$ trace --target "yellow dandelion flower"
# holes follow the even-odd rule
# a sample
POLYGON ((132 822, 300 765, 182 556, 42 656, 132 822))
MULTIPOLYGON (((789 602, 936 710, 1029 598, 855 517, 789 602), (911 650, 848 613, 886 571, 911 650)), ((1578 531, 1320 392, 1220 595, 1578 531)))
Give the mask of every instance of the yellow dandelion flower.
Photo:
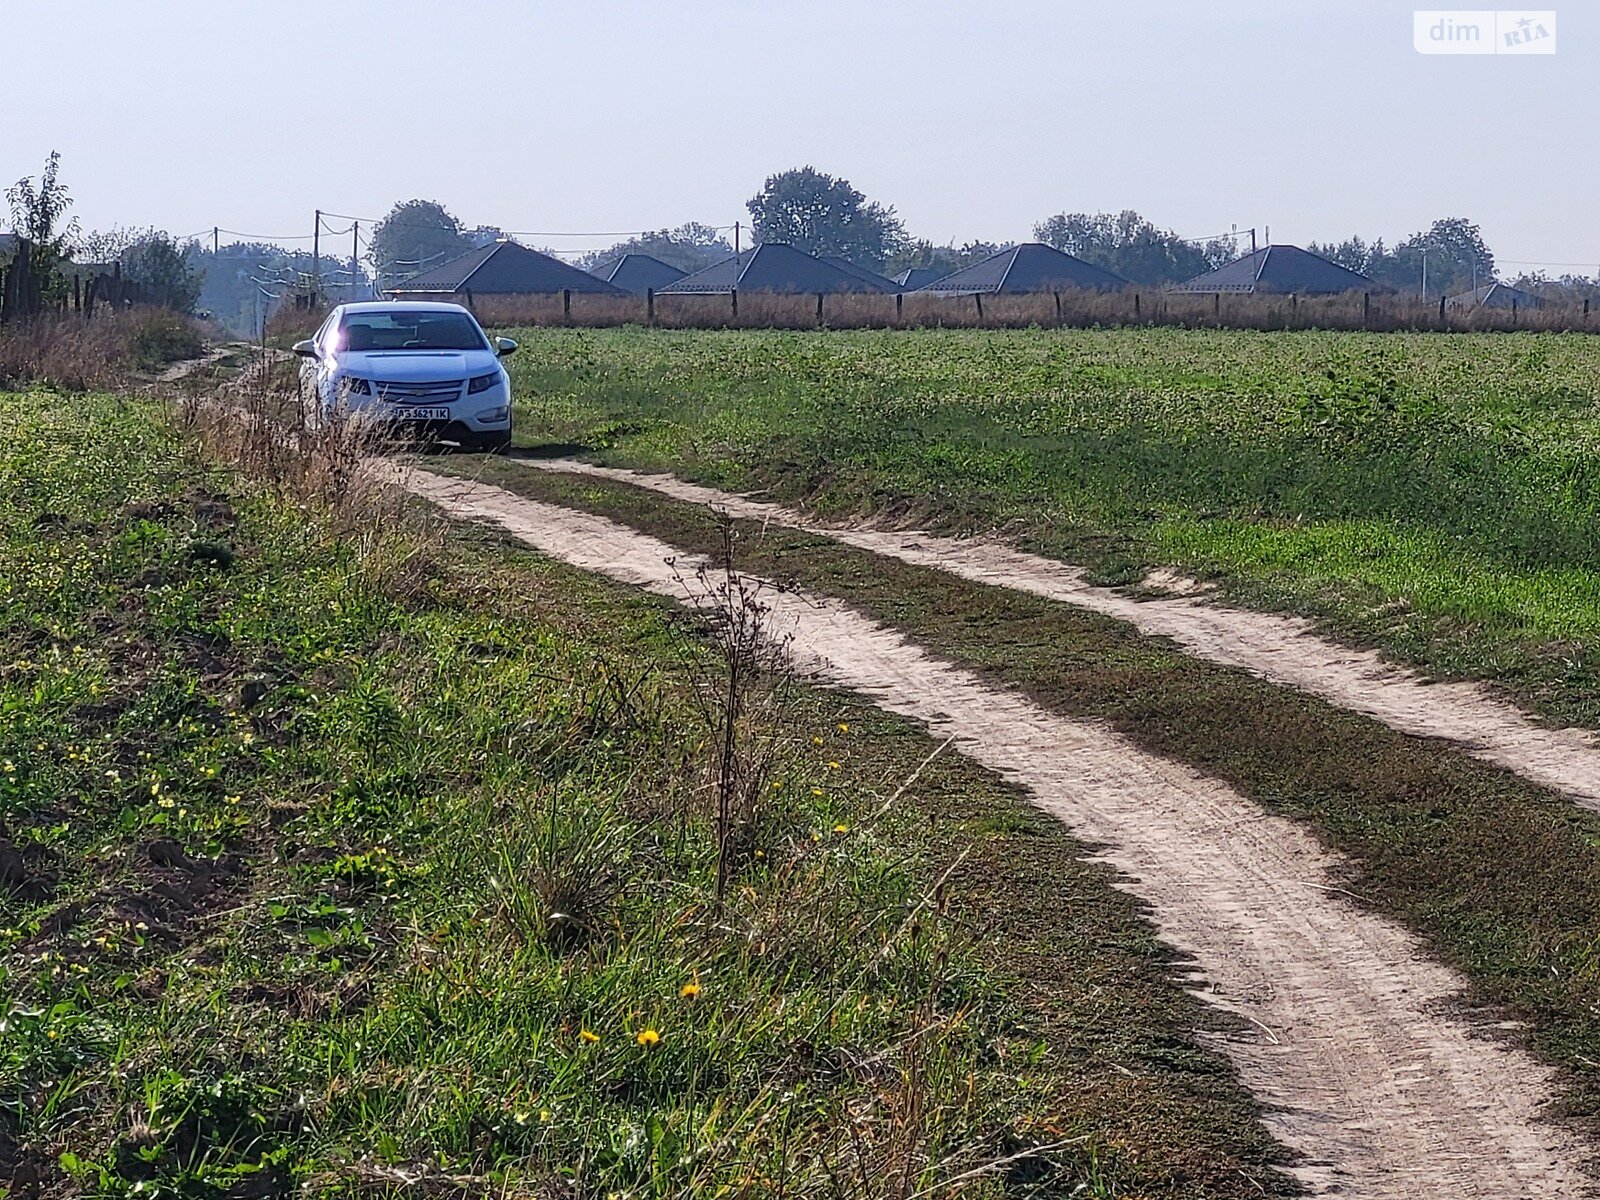
POLYGON ((781 790, 784 785, 782 781, 774 781, 771 786, 773 790, 781 790))
POLYGON ((225 797, 225 802, 230 805, 236 805, 240 803, 242 797, 238 795, 229 795, 225 797))
POLYGON ((816 735, 810 740, 814 746, 820 746, 824 744, 823 739, 820 735, 816 735))
POLYGON ((658 1031, 653 1028, 648 1028, 636 1034, 636 1042, 640 1045, 646 1047, 652 1047, 660 1042, 661 1036, 658 1031))
POLYGON ((837 761, 830 761, 828 764, 828 769, 837 771, 841 769, 841 764, 837 761))
POLYGON ((850 732, 848 723, 840 722, 837 726, 838 732, 842 734, 850 732))
POLYGON ((587 1029, 580 1030, 580 1038, 583 1042, 591 1044, 598 1043, 601 1039, 599 1035, 587 1029))
POLYGON ((812 796, 817 797, 823 796, 823 791, 819 788, 813 788, 811 792, 812 796))
POLYGON ((840 823, 833 826, 833 832, 836 834, 845 834, 849 832, 851 828, 846 824, 840 823))
POLYGON ((698 981, 694 981, 683 986, 680 991, 680 997, 683 998, 693 999, 699 995, 702 989, 698 981))

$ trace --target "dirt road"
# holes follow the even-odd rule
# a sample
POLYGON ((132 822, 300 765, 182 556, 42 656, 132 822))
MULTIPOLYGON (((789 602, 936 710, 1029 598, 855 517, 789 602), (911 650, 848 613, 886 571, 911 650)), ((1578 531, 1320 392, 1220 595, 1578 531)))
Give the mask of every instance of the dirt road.
MULTIPOLYGON (((1086 582, 1080 569, 993 541, 956 539, 916 532, 837 528, 823 525, 798 510, 730 494, 674 478, 564 460, 523 460, 529 468, 602 477, 641 486, 680 500, 716 506, 734 516, 770 522, 834 538, 844 544, 978 582, 1028 592, 1127 621, 1145 634, 1169 637, 1190 654, 1299 689, 1409 734, 1443 739, 1531 781, 1561 791, 1585 807, 1600 811, 1600 740, 1586 730, 1540 727, 1524 712, 1471 683, 1436 683, 1382 660, 1376 652, 1343 647, 1317 635, 1307 620, 1222 606, 1191 595, 1144 600, 1086 582)), ((1168 586, 1183 591, 1183 581, 1167 576, 1168 586)))
MULTIPOLYGON (((1592 1195, 1578 1166, 1586 1151, 1576 1140, 1540 1120, 1550 1073, 1532 1058, 1447 1010, 1462 981, 1425 957, 1396 924, 1351 905, 1338 891, 1337 862, 1294 823, 1267 814, 1239 794, 1191 770, 1145 753, 1099 725, 1057 716, 943 661, 834 601, 772 591, 765 595, 780 631, 792 632, 797 654, 826 681, 862 691, 883 707, 921 721, 937 736, 952 736, 963 753, 1018 783, 1126 875, 1128 889, 1146 901, 1165 940, 1194 956, 1207 998, 1244 1018, 1255 1032, 1224 1045, 1246 1085, 1271 1106, 1265 1121, 1284 1142, 1307 1156, 1298 1173, 1313 1193, 1400 1200, 1554 1198, 1592 1195)), ((606 519, 522 498, 501 489, 418 471, 405 476, 406 487, 457 517, 493 522, 547 555, 681 601, 695 563, 671 547, 606 519)))

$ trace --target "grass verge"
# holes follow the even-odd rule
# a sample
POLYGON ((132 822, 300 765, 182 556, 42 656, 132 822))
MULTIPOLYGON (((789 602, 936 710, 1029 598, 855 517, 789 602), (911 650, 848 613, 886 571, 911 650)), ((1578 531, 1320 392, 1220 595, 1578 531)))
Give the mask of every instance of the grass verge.
POLYGON ((1110 874, 991 775, 934 749, 920 732, 844 695, 800 690, 780 739, 763 818, 719 904, 694 690, 718 679, 706 645, 669 607, 416 513, 329 512, 279 470, 269 486, 203 456, 153 400, 0 395, 0 1177, 14 1193, 254 1198, 289 1194, 910 1196, 972 1171, 951 1193, 1230 1198, 1289 1192, 1250 1099, 1195 1031, 1226 1026, 1172 981, 1178 968, 1110 874))
MULTIPOLYGON (((1467 1002, 1512 1014, 1528 1024, 1525 1036, 1535 1051, 1562 1069, 1565 1111, 1593 1130, 1600 1107, 1593 1065, 1600 1057, 1600 817, 1454 749, 1404 735, 1300 693, 1186 656, 1163 640, 1144 637, 1125 624, 1023 593, 977 584, 779 527, 739 521, 744 569, 849 603, 931 648, 1061 712, 1105 720, 1141 746, 1220 777, 1270 810, 1299 819, 1352 861, 1346 887, 1364 904, 1400 919, 1471 982, 1467 1002)), ((692 552, 715 553, 719 520, 710 511, 621 483, 533 470, 512 461, 490 460, 460 470, 530 497, 599 513, 692 552)))

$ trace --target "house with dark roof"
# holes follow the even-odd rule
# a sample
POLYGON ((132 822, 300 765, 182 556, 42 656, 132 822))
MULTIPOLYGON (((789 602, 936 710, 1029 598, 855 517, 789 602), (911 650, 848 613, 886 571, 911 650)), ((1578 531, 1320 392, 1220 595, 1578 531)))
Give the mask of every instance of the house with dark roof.
POLYGON ((687 272, 650 255, 639 253, 628 253, 592 269, 593 275, 631 293, 642 295, 651 290, 658 290, 686 276, 687 272))
POLYGON ((919 289, 919 294, 966 295, 1008 295, 1068 291, 1076 289, 1113 290, 1130 286, 1128 281, 1104 269, 1042 243, 1023 243, 1002 250, 975 264, 939 278, 919 289))
POLYGON ((429 299, 471 303, 478 300, 558 294, 567 291, 579 294, 623 296, 628 294, 624 289, 562 261, 509 240, 499 240, 476 249, 386 289, 386 295, 394 299, 429 299))
POLYGON ((1496 282, 1446 299, 1446 307, 1452 310, 1470 310, 1480 308, 1503 309, 1509 310, 1513 308, 1526 309, 1542 307, 1542 299, 1538 296, 1506 284, 1496 282))
POLYGON ((882 293, 884 288, 866 279, 803 252, 786 243, 764 243, 685 277, 659 290, 662 295, 702 294, 727 294, 733 292, 800 294, 882 293))
POLYGON ((893 293, 905 290, 894 280, 879 273, 858 265, 843 256, 835 255, 821 255, 818 260, 834 266, 866 282, 883 291, 893 293))
POLYGON ((1266 294, 1329 295, 1353 291, 1385 290, 1368 277, 1294 245, 1269 245, 1216 269, 1169 288, 1168 292, 1195 294, 1266 294))
POLYGON ((934 267, 918 267, 903 271, 892 277, 899 290, 906 292, 919 290, 951 273, 946 269, 934 267))

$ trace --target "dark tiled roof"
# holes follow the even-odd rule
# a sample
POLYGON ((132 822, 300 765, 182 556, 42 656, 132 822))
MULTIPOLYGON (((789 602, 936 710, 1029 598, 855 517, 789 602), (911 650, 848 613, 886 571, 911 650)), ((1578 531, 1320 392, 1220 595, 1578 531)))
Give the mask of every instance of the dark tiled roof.
POLYGON ((743 292, 806 293, 853 293, 882 291, 878 286, 783 243, 765 243, 692 274, 659 290, 663 294, 726 294, 736 289, 743 292))
POLYGON ((1128 286, 1128 282, 1111 272, 1041 243, 1024 243, 1001 251, 973 265, 938 279, 919 290, 929 293, 965 295, 976 294, 1019 294, 1080 289, 1112 290, 1128 286))
POLYGON ((822 255, 818 260, 829 264, 883 291, 892 293, 904 290, 896 281, 869 269, 858 265, 839 255, 822 255))
POLYGON ((1502 283, 1493 283, 1471 291, 1450 297, 1446 302, 1449 308, 1469 308, 1484 307, 1510 310, 1514 303, 1517 308, 1536 308, 1542 305, 1541 297, 1502 283))
POLYGON ((945 269, 934 267, 918 267, 901 272, 892 278, 902 291, 919 290, 951 273, 945 269))
POLYGON ((388 289, 389 294, 400 296, 413 293, 444 294, 469 292, 481 295, 551 294, 567 290, 577 293, 626 295, 623 289, 566 263, 506 239, 491 243, 440 265, 388 289))
POLYGON ((642 294, 651 289, 658 290, 684 277, 687 272, 647 254, 629 253, 593 269, 596 276, 630 292, 642 294))
POLYGON ((1292 245, 1272 245, 1173 287, 1169 291, 1184 293, 1227 293, 1336 294, 1355 290, 1379 290, 1371 279, 1322 257, 1292 245))

